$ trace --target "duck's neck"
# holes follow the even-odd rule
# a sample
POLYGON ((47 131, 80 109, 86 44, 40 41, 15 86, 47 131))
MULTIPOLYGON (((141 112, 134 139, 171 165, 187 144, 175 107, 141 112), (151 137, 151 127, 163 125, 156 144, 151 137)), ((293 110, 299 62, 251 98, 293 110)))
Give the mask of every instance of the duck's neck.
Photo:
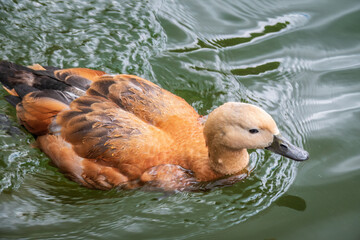
POLYGON ((209 155, 210 165, 213 170, 221 174, 226 175, 230 175, 235 174, 240 172, 248 166, 249 160, 249 155, 246 149, 242 149, 238 150, 221 147, 213 147, 209 149, 209 155))

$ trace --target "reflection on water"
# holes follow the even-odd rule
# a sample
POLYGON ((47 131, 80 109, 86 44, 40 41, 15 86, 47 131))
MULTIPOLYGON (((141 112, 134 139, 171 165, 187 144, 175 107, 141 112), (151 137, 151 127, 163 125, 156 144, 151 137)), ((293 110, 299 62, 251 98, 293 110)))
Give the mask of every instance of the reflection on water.
MULTIPOLYGON (((110 73, 128 73, 140 75, 183 97, 202 114, 208 114, 211 110, 227 101, 242 101, 256 104, 264 108, 275 118, 281 132, 294 143, 309 150, 311 158, 307 163, 300 164, 262 150, 250 151, 252 173, 248 178, 229 187, 216 188, 208 192, 180 193, 168 196, 158 193, 142 191, 96 191, 83 188, 68 180, 51 165, 43 154, 29 146, 35 140, 29 135, 13 138, 11 132, 17 134, 15 111, 4 101, 0 99, 0 111, 10 116, 11 127, 1 129, 0 174, 0 233, 7 238, 54 239, 74 238, 79 239, 129 238, 146 239, 197 239, 205 234, 218 238, 225 236, 224 232, 240 230, 228 238, 243 236, 248 239, 300 239, 293 234, 310 222, 319 239, 329 239, 325 232, 336 236, 337 232, 352 239, 357 233, 350 223, 358 222, 354 216, 343 212, 356 212, 358 192, 347 195, 345 189, 358 189, 359 152, 356 145, 360 131, 358 123, 360 103, 359 66, 360 55, 358 22, 360 5, 355 2, 321 1, 164 1, 160 0, 140 1, 39 1, 0 1, 0 58, 23 64, 39 63, 61 67, 89 67, 104 70, 110 73), (328 214, 347 223, 348 230, 334 232, 340 225, 327 225, 328 214), (284 235, 278 235, 272 222, 277 222, 284 214, 288 217, 279 230, 284 235), (326 205, 330 199, 344 204, 326 205), (334 192, 332 184, 339 184, 334 192)), ((10 122, 0 116, 5 127, 10 122)), ((313 238, 302 231, 302 238, 313 238)))
POLYGON ((234 75, 244 76, 249 75, 259 75, 259 74, 278 69, 280 65, 280 62, 267 62, 269 63, 262 64, 254 67, 250 67, 242 68, 231 69, 229 73, 227 73, 220 71, 212 69, 199 67, 193 66, 189 67, 191 68, 198 71, 202 71, 217 72, 221 74, 228 74, 230 73, 234 75))
POLYGON ((245 76, 246 75, 258 75, 260 74, 268 71, 275 70, 280 66, 280 62, 270 62, 254 67, 250 67, 242 69, 232 69, 231 72, 232 74, 237 75, 245 76))
POLYGON ((287 24, 288 26, 289 24, 288 20, 284 23, 277 23, 274 25, 268 25, 264 27, 264 31, 259 33, 250 33, 250 37, 238 37, 226 39, 214 40, 212 41, 216 46, 221 47, 229 47, 237 45, 244 43, 249 42, 254 39, 265 35, 271 33, 278 32, 286 28, 287 24))
POLYGON ((211 39, 205 40, 197 39, 195 46, 182 48, 183 49, 173 49, 169 50, 170 52, 183 53, 190 52, 205 48, 215 49, 236 46, 242 44, 247 43, 255 39, 265 36, 269 37, 273 33, 278 33, 287 28, 292 27, 297 27, 299 26, 308 20, 309 16, 305 14, 293 14, 275 19, 270 19, 266 22, 259 22, 259 26, 252 30, 247 32, 243 33, 244 37, 228 37, 215 39, 211 39))
POLYGON ((276 205, 286 207, 299 211, 305 211, 306 207, 306 203, 304 199, 300 197, 295 196, 286 194, 282 196, 277 200, 275 202, 276 205))

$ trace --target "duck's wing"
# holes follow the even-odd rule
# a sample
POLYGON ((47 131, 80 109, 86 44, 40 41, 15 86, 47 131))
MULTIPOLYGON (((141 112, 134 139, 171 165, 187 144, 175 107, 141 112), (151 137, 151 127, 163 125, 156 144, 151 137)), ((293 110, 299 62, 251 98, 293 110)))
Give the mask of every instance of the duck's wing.
POLYGON ((87 95, 94 96, 101 96, 115 103, 118 107, 135 115, 139 118, 146 122, 154 125, 160 127, 160 125, 169 120, 171 117, 178 116, 184 119, 191 119, 199 117, 198 113, 183 99, 173 94, 153 83, 137 76, 120 74, 122 75, 104 75, 98 78, 87 91, 87 95))
POLYGON ((121 108, 113 102, 100 96, 83 96, 70 103, 71 110, 61 112, 57 117, 57 124, 61 126, 61 135, 66 141, 72 145, 72 148, 77 155, 83 158, 92 159, 101 165, 116 167, 123 175, 127 176, 130 180, 139 178, 145 169, 160 164, 166 157, 170 158, 174 155, 168 145, 173 145, 173 140, 165 132, 150 124, 145 122, 133 114, 121 108))
MULTIPOLYGON (((122 182, 139 178, 145 171, 151 167, 166 163, 171 164, 179 164, 179 157, 183 152, 182 141, 191 144, 191 140, 195 134, 202 136, 197 120, 199 116, 193 108, 181 98, 144 79, 130 75, 123 75, 109 76, 100 71, 79 68, 62 70, 56 68, 36 65, 29 68, 7 62, 0 62, 0 80, 11 95, 7 100, 17 107, 17 116, 30 132, 39 135, 38 140, 39 146, 53 161, 61 170, 71 176, 73 180, 99 188, 103 183, 103 178, 112 179, 107 187, 117 185, 122 182)), ((186 168, 189 166, 181 165, 186 168)))
MULTIPOLYGON (((183 122, 188 122, 188 118, 197 120, 198 116, 195 110, 182 99, 170 93, 156 85, 144 79, 130 75, 118 75, 116 76, 101 76, 87 91, 87 95, 74 100, 70 105, 70 110, 63 111, 57 117, 57 123, 61 128, 61 136, 72 145, 75 152, 83 158, 100 160, 111 166, 117 166, 122 173, 132 178, 139 177, 144 171, 150 167, 165 163, 176 163, 179 149, 175 148, 175 140, 169 128, 163 129, 164 125, 169 127, 174 119, 184 119, 183 122)), ((186 129, 180 125, 172 128, 182 128, 186 133, 186 129)))

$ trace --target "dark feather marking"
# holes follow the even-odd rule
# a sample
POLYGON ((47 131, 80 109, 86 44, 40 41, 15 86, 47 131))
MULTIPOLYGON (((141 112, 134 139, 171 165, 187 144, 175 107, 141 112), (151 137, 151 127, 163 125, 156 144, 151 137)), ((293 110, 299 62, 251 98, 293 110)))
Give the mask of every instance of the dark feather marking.
POLYGON ((73 87, 65 82, 65 80, 57 79, 54 74, 53 70, 35 70, 13 63, 5 61, 0 61, 0 80, 4 86, 11 90, 15 86, 21 84, 25 84, 40 89, 38 90, 50 89, 64 91, 68 91, 73 93, 79 96, 84 94, 84 90, 79 90, 75 87, 73 87))
POLYGON ((16 96, 8 95, 4 97, 6 101, 10 103, 13 107, 16 107, 17 104, 21 102, 21 98, 16 96))
POLYGON ((93 110, 91 105, 82 105, 74 104, 74 102, 71 106, 71 108, 77 110, 82 112, 80 113, 89 113, 95 111, 93 110))
POLYGON ((108 95, 109 91, 109 87, 113 84, 117 82, 113 80, 100 80, 102 81, 95 82, 91 85, 91 89, 92 88, 96 89, 96 91, 105 96, 108 95))
POLYGON ((126 108, 124 104, 123 103, 123 99, 119 96, 113 96, 113 94, 112 94, 108 96, 111 101, 113 102, 122 109, 126 110, 126 108))
POLYGON ((92 159, 98 158, 98 157, 102 155, 107 151, 109 151, 109 150, 107 146, 105 146, 106 142, 108 139, 109 138, 105 136, 101 138, 100 138, 97 144, 96 144, 91 148, 88 151, 86 157, 92 159))
POLYGON ((75 75, 71 75, 67 77, 66 76, 65 81, 66 83, 72 86, 77 87, 83 90, 87 90, 92 82, 86 78, 79 76, 75 75))
POLYGON ((74 128, 75 127, 77 123, 82 122, 90 122, 87 119, 85 114, 83 114, 75 116, 70 119, 68 119, 68 123, 67 121, 66 126, 70 128, 74 128))
POLYGON ((103 95, 92 88, 89 88, 87 91, 87 95, 95 96, 99 96, 104 97, 104 95, 103 95))
POLYGON ((0 72, 2 72, 1 70, 6 69, 4 70, 10 71, 8 70, 13 71, 18 70, 29 71, 33 72, 33 70, 24 66, 20 65, 10 62, 3 60, 4 61, 0 61, 0 68, 0 72))
POLYGON ((8 88, 11 89, 15 86, 19 84, 24 84, 32 86, 34 81, 35 77, 31 72, 21 71, 15 71, 11 72, 0 72, 1 77, 0 81, 8 88))
POLYGON ((63 123, 64 121, 65 123, 69 121, 71 119, 77 116, 79 116, 83 114, 83 113, 84 112, 80 111, 70 110, 72 111, 67 111, 63 113, 62 113, 61 117, 63 123))
POLYGON ((44 91, 39 91, 32 93, 32 97, 37 98, 42 98, 46 97, 47 98, 51 98, 59 101, 68 105, 75 99, 76 99, 76 96, 67 92, 65 92, 54 90, 42 90, 44 91))
POLYGON ((10 89, 12 89, 15 85, 24 83, 30 86, 35 77, 33 73, 35 71, 31 69, 17 64, 6 61, 0 61, 0 80, 4 86, 5 86, 10 89))
POLYGON ((18 84, 20 85, 15 85, 14 88, 15 92, 19 95, 20 98, 22 98, 29 93, 34 92, 39 92, 39 89, 36 88, 28 85, 26 84, 18 84))
POLYGON ((75 104, 77 105, 71 105, 71 108, 74 109, 81 111, 84 115, 84 113, 89 113, 93 111, 94 110, 90 107, 92 106, 84 105, 79 105, 75 104))
POLYGON ((66 137, 66 140, 74 144, 81 143, 82 143, 82 141, 85 137, 88 132, 91 131, 92 128, 92 124, 93 126, 94 122, 86 122, 82 124, 79 124, 75 130, 70 133, 72 134, 66 134, 65 139, 66 137))
POLYGON ((51 66, 41 66, 44 68, 49 71, 54 71, 62 69, 57 67, 51 66))
POLYGON ((71 72, 67 71, 57 71, 59 72, 54 72, 55 77, 60 80, 63 81, 65 81, 66 77, 70 76, 71 74, 71 72))
POLYGON ((35 75, 49 77, 53 79, 57 79, 55 75, 54 76, 54 71, 50 70, 32 70, 35 75))
POLYGON ((93 124, 96 122, 91 121, 87 121, 85 117, 84 119, 77 119, 77 121, 75 122, 72 121, 72 123, 69 127, 73 130, 72 131, 71 135, 73 135, 77 133, 78 132, 85 131, 85 129, 88 133, 88 131, 92 130, 93 126, 93 124))
POLYGON ((61 82, 55 78, 53 71, 35 70, 13 63, 5 61, 0 61, 0 75, 4 82, 5 86, 12 88, 16 85, 21 84, 26 84, 40 89, 44 89, 48 88, 53 89, 64 90, 67 84, 61 82))
POLYGON ((0 70, 0 81, 6 88, 11 89, 13 88, 12 84, 10 83, 8 79, 9 79, 9 74, 5 73, 6 72, 1 72, 1 68, 0 70))
POLYGON ((84 106, 78 109, 80 110, 85 114, 93 112, 93 108, 92 110, 91 106, 84 106))
POLYGON ((90 96, 83 96, 75 100, 74 102, 76 105, 77 106, 90 106, 94 103, 101 103, 107 100, 103 98, 101 98, 90 96))
POLYGON ((84 139, 95 138, 99 138, 107 135, 108 133, 108 129, 104 128, 94 128, 89 132, 88 132, 84 138, 84 139))
POLYGON ((40 89, 46 89, 61 90, 63 91, 70 87, 71 86, 67 84, 56 79, 52 78, 48 76, 40 76, 35 79, 34 86, 40 89))

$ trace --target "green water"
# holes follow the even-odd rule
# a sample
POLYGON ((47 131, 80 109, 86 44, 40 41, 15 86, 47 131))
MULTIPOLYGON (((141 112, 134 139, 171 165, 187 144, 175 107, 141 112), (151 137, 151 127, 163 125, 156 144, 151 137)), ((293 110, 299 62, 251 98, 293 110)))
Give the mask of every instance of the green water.
MULTIPOLYGON (((309 151, 311 159, 300 164, 261 150, 251 152, 251 166, 255 169, 247 179, 232 186, 199 193, 180 193, 169 196, 158 193, 142 191, 99 191, 86 189, 68 180, 51 165, 45 155, 29 145, 35 141, 31 135, 4 127, 0 131, 0 239, 45 239, 287 239, 360 239, 360 124, 360 2, 356 0, 337 1, 333 0, 217 1, 213 0, 181 1, 128 1, 0 0, 0 58, 26 65, 36 63, 61 67, 89 67, 113 73, 130 73, 146 78, 184 98, 201 114, 206 114, 226 101, 242 101, 259 105, 269 112, 277 122, 280 129, 291 141, 309 151)), ((18 127, 14 109, 2 99, 6 92, 1 90, 0 113, 8 115, 13 126, 18 127)))

